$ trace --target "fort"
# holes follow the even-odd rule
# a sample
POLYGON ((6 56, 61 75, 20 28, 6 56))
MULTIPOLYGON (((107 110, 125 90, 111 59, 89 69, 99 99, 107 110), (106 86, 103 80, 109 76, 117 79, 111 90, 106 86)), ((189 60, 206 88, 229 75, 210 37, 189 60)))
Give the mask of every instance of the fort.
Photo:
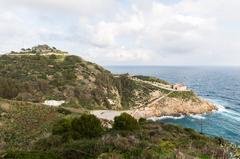
POLYGON ((22 48, 20 52, 16 52, 12 51, 12 52, 8 54, 11 55, 27 55, 29 56, 38 54, 44 56, 55 55, 60 56, 64 55, 64 56, 68 55, 68 52, 66 52, 59 50, 54 47, 51 47, 45 44, 43 45, 39 45, 35 46, 30 49, 31 48, 24 49, 26 48, 22 48))

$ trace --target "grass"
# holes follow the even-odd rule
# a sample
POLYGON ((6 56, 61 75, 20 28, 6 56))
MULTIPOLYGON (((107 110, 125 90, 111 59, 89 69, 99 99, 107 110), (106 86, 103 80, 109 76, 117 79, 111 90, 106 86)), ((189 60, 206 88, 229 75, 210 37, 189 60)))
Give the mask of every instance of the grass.
POLYGON ((171 97, 176 98, 180 98, 186 101, 190 100, 197 101, 199 100, 196 95, 195 95, 193 91, 183 91, 179 92, 181 91, 177 91, 172 93, 168 96, 171 97))
POLYGON ((139 75, 135 76, 132 77, 134 77, 145 81, 156 82, 167 85, 171 84, 170 83, 164 80, 154 77, 139 75))
POLYGON ((157 122, 145 121, 140 123, 140 130, 132 131, 109 129, 104 132, 101 137, 91 138, 83 138, 66 142, 62 141, 60 137, 56 136, 51 136, 41 140, 41 142, 37 142, 35 147, 30 151, 25 152, 23 147, 22 151, 13 152, 11 150, 9 154, 17 156, 20 154, 30 155, 43 154, 48 156, 50 154, 57 155, 63 159, 77 159, 79 158, 92 159, 98 158, 103 159, 115 158, 124 159, 138 159, 147 158, 152 159, 156 158, 167 159, 173 159, 181 156, 184 158, 196 158, 205 159, 212 158, 210 159, 227 158, 228 152, 234 152, 238 149, 229 149, 229 143, 223 140, 221 144, 217 142, 215 138, 206 137, 189 128, 185 129, 181 127, 157 122))
POLYGON ((11 101, 0 99, 0 108, 4 106, 9 108, 5 109, 0 109, 0 122, 4 123, 3 124, 0 133, 0 143, 2 143, 2 147, 4 147, 7 149, 20 149, 23 147, 27 148, 31 148, 34 142, 35 141, 42 137, 44 137, 50 133, 52 128, 52 124, 63 115, 58 113, 56 109, 40 105, 41 104, 35 104, 23 102, 11 101))

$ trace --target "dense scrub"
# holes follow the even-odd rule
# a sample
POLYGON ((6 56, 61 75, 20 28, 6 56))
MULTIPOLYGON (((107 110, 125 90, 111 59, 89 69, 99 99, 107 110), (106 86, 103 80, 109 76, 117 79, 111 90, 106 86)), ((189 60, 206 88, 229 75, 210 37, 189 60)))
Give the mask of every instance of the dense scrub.
POLYGON ((169 95, 169 97, 178 98, 180 98, 187 101, 190 100, 195 101, 199 101, 199 98, 195 95, 193 91, 184 91, 182 92, 174 92, 169 95))
POLYGON ((122 75, 118 78, 115 78, 110 72, 95 64, 84 60, 77 56, 71 55, 54 55, 44 56, 40 54, 32 55, 25 55, 21 54, 19 55, 4 55, 0 56, 0 97, 13 100, 37 102, 38 103, 49 99, 58 100, 66 100, 65 106, 75 107, 79 107, 87 109, 127 109, 134 106, 136 102, 148 97, 152 88, 147 88, 130 79, 127 75, 122 75), (139 91, 138 95, 135 94, 139 91))
POLYGON ((53 135, 58 135, 62 136, 63 140, 68 141, 75 140, 73 139, 88 138, 100 137, 103 132, 103 128, 99 119, 92 115, 83 114, 82 116, 73 118, 71 117, 65 118, 56 123, 53 127, 53 135))
MULTIPOLYGON (((141 119, 141 122, 137 123, 140 127, 134 131, 124 129, 109 129, 105 128, 104 132, 99 136, 91 138, 87 136, 71 140, 64 140, 61 136, 64 134, 53 134, 52 136, 39 140, 31 151, 8 151, 5 155, 5 159, 11 158, 26 159, 38 159, 37 156, 42 156, 48 159, 54 159, 57 157, 61 159, 82 159, 80 158, 89 159, 132 159, 159 159, 190 158, 210 159, 229 158, 229 154, 235 155, 238 150, 236 147, 232 146, 224 140, 220 138, 209 138, 198 133, 191 129, 185 128, 185 129, 178 126, 163 124, 163 123, 148 121, 141 119)), ((118 122, 118 118, 116 118, 114 122, 118 122)), ((89 115, 84 115, 91 118, 89 115)), ((128 120, 121 120, 124 121, 130 121, 126 118, 128 120)), ((91 125, 88 126, 87 130, 91 125)))
POLYGON ((142 75, 138 75, 136 76, 132 76, 134 77, 145 81, 156 82, 161 83, 167 85, 170 83, 166 81, 155 77, 144 76, 142 75))
POLYGON ((10 149, 14 148, 18 149, 23 147, 27 149, 33 146, 34 141, 47 135, 51 132, 53 124, 64 115, 57 112, 56 108, 52 108, 44 106, 40 104, 36 104, 23 102, 12 101, 0 99, 0 152, 4 149, 10 149))
POLYGON ((10 56, 4 55, 0 57, 0 74, 1 78, 0 89, 0 96, 4 98, 21 100, 26 101, 41 102, 47 99, 66 100, 80 106, 85 107, 100 105, 107 105, 106 100, 110 94, 112 88, 103 86, 110 84, 106 81, 113 78, 110 73, 94 64, 87 62, 76 56, 42 56, 38 55, 32 56, 10 56), (103 96, 102 98, 97 98, 97 94, 103 96), (102 85, 99 81, 100 80, 106 85, 102 85), (101 75, 101 74, 104 74, 104 80, 101 75))
MULTIPOLYGON (((114 77, 111 73, 100 66, 84 60, 78 56, 63 54, 57 54, 43 55, 40 49, 49 49, 58 53, 62 52, 55 48, 51 48, 46 45, 39 47, 41 48, 36 47, 33 49, 25 49, 28 53, 21 52, 19 53, 15 52, 12 54, 0 56, 0 97, 11 100, 26 101, 41 103, 46 100, 65 100, 66 102, 63 106, 70 107, 74 107, 88 109, 128 109, 148 102, 149 98, 151 98, 150 93, 157 90, 157 88, 149 84, 135 81, 128 75, 119 75, 118 77, 114 77)), ((144 76, 133 76, 146 81, 157 82, 164 84, 168 84, 168 82, 157 78, 144 76)), ((188 93, 174 93, 170 96, 189 100, 192 94, 188 93)), ((163 93, 168 93, 168 91, 163 89, 159 90, 163 93)))
POLYGON ((113 129, 118 130, 123 130, 134 131, 139 129, 139 125, 136 119, 134 118, 130 115, 126 113, 122 113, 121 115, 114 118, 114 120, 113 129))

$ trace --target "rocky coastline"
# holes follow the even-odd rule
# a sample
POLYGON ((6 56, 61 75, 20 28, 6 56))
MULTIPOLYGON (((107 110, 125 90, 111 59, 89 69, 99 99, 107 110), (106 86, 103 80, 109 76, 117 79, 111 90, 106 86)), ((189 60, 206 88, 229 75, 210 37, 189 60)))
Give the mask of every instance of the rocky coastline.
POLYGON ((137 119, 142 118, 162 117, 167 116, 179 117, 184 115, 184 116, 200 114, 208 113, 213 112, 218 110, 217 106, 214 104, 204 99, 199 99, 199 101, 184 101, 179 99, 173 98, 166 98, 163 102, 155 104, 155 105, 147 107, 140 108, 138 109, 124 110, 120 111, 114 110, 94 110, 89 113, 96 115, 99 119, 100 118, 108 120, 114 120, 114 117, 119 115, 124 112, 131 114, 131 115, 137 119))
POLYGON ((173 116, 178 117, 182 115, 190 115, 201 114, 216 111, 218 110, 217 106, 203 99, 200 99, 200 101, 183 101, 179 99, 173 98, 167 98, 165 101, 154 105, 150 107, 145 107, 140 109, 134 110, 133 111, 131 114, 136 118, 147 118, 154 117, 169 116, 173 116))

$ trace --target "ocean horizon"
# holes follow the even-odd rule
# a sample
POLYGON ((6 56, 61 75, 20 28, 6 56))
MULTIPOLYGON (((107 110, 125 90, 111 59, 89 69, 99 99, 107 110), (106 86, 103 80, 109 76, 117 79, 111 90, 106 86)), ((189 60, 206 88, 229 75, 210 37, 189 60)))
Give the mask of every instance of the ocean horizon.
POLYGON ((156 117, 150 118, 154 120, 158 120, 161 122, 170 123, 193 129, 209 136, 215 136, 222 137, 228 140, 233 143, 240 145, 240 77, 240 66, 104 66, 113 73, 117 74, 128 73, 131 75, 140 75, 153 76, 161 79, 166 80, 172 83, 182 83, 186 85, 191 89, 199 96, 213 103, 218 107, 218 111, 199 115, 195 115, 175 117, 170 116, 160 117, 156 117))

